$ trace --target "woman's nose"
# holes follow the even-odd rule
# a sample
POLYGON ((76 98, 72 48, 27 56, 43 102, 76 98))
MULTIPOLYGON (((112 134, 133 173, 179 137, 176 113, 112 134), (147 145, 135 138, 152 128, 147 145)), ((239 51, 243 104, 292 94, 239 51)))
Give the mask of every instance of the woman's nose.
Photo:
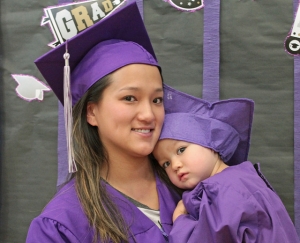
POLYGON ((155 115, 153 109, 152 104, 151 104, 147 102, 143 102, 145 103, 141 104, 138 115, 138 119, 149 122, 151 122, 155 119, 155 115))

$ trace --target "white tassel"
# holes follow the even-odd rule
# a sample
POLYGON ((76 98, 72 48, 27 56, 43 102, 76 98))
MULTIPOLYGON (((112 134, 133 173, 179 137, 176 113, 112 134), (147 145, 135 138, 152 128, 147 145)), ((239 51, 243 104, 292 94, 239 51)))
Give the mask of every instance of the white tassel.
POLYGON ((69 173, 73 173, 77 171, 77 167, 74 158, 73 146, 72 141, 72 127, 73 123, 72 110, 72 99, 70 83, 70 70, 69 61, 70 55, 67 48, 67 42, 66 44, 66 52, 63 56, 65 60, 64 73, 64 115, 65 123, 66 137, 67 145, 68 159, 68 163, 69 173))

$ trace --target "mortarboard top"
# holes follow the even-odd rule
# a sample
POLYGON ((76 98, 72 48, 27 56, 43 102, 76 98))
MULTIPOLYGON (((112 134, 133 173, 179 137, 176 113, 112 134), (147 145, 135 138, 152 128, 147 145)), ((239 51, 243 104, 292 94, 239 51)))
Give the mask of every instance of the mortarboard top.
POLYGON ((131 3, 126 3, 117 9, 110 15, 85 30, 54 49, 43 55, 34 62, 62 104, 64 104, 64 99, 63 82, 65 61, 63 56, 66 51, 66 44, 70 57, 69 62, 71 73, 71 89, 73 106, 91 86, 97 81, 108 74, 128 64, 137 63, 148 64, 158 66, 157 60, 148 35, 137 6, 135 2, 131 3))
POLYGON ((211 103, 199 98, 187 94, 174 89, 164 84, 164 94, 165 120, 159 140, 166 139, 175 139, 197 144, 212 149, 220 154, 221 158, 229 165, 235 165, 247 160, 250 144, 250 138, 253 118, 254 102, 249 99, 233 99, 223 100, 211 103))

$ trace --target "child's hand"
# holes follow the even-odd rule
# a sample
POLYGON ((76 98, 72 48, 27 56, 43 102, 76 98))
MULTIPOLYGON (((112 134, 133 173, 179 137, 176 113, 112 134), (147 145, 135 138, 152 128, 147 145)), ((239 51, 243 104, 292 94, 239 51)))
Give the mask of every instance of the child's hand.
POLYGON ((177 206, 174 211, 173 216, 173 223, 177 218, 177 217, 183 214, 187 214, 187 212, 182 200, 180 200, 177 205, 177 206))

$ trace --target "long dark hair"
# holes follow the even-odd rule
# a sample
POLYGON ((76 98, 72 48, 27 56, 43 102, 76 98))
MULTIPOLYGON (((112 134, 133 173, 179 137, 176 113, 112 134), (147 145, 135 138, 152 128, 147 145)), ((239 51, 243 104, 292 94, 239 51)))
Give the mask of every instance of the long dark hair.
MULTIPOLYGON (((91 226, 94 230, 94 242, 97 242, 100 238, 102 242, 121 243, 119 242, 129 243, 130 232, 129 228, 116 205, 114 204, 102 183, 100 183, 101 179, 100 172, 104 165, 109 166, 109 162, 108 154, 99 136, 97 127, 91 126, 87 121, 87 107, 88 103, 98 103, 102 98, 103 91, 110 85, 111 81, 110 74, 97 82, 86 92, 73 109, 73 138, 74 154, 75 160, 78 170, 73 176, 75 179, 76 190, 80 201, 91 226)), ((159 177, 169 185, 171 185, 165 172, 154 160, 150 155, 153 168, 159 177)))
POLYGON ((108 75, 97 82, 87 91, 73 109, 73 138, 74 154, 75 160, 78 170, 74 175, 76 182, 76 190, 80 201, 91 226, 94 230, 94 242, 96 242, 100 239, 104 242, 112 242, 116 243, 123 242, 128 242, 128 228, 119 211, 115 205, 111 200, 100 180, 101 180, 100 171, 104 164, 108 164, 108 154, 99 137, 97 127, 92 127, 87 121, 87 106, 89 102, 96 103, 101 100, 103 91, 110 85, 110 76, 108 75))

